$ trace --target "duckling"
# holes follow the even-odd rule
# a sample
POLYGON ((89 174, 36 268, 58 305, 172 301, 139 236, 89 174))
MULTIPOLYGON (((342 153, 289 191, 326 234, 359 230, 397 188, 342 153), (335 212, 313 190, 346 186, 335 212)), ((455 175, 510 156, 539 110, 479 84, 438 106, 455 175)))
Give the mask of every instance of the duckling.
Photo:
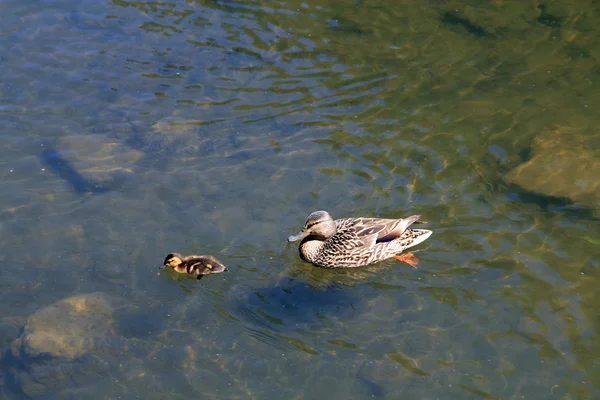
POLYGON ((217 273, 221 273, 228 270, 228 268, 222 264, 214 257, 210 255, 193 255, 185 257, 178 253, 171 253, 166 256, 163 265, 158 269, 163 269, 169 267, 173 268, 177 272, 197 276, 197 279, 201 279, 205 275, 217 273))

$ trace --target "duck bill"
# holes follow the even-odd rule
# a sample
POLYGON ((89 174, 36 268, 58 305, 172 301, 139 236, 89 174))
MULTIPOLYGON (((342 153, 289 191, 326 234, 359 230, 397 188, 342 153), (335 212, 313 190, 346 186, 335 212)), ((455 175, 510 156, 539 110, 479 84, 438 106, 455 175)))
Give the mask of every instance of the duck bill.
POLYGON ((307 236, 309 232, 305 231, 298 232, 300 233, 288 237, 288 241, 290 242, 294 242, 303 238, 307 236))
POLYGON ((167 268, 167 265, 161 265, 163 266, 159 266, 159 270, 161 270, 167 268))

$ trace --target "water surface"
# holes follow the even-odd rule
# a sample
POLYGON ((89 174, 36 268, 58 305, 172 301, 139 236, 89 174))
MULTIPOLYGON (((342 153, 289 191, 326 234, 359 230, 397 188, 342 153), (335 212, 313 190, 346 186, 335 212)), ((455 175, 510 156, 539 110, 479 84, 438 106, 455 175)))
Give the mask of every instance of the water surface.
MULTIPOLYGON (((0 212, 2 273, 0 281, 1 380, 3 398, 299 398, 521 399, 526 398, 594 399, 600 396, 599 246, 598 154, 598 7, 591 2, 575 3, 391 1, 287 2, 180 1, 160 2, 68 0, 53 2, 4 2, 0 62, 0 130, 4 144, 0 150, 0 212), (435 233, 416 253, 422 262, 416 270, 394 260, 355 270, 329 271, 306 265, 285 238, 299 229, 309 212, 321 208, 340 218, 354 215, 396 217, 420 213, 435 233), (39 324, 46 306, 91 292, 105 295, 114 309, 89 325, 110 321, 110 329, 87 343, 90 350, 64 361, 55 353, 32 355, 21 340, 39 324), (172 252, 215 254, 231 271, 199 281, 156 269, 167 253, 172 252)), ((73 301, 75 311, 87 316, 95 309, 73 301)))

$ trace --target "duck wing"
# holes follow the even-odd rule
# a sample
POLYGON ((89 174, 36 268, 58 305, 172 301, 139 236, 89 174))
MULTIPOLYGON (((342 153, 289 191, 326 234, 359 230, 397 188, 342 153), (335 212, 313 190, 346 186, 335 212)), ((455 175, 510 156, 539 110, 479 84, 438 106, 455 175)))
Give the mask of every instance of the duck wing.
POLYGON ((355 224, 350 228, 353 234, 362 241, 365 246, 372 247, 378 243, 391 241, 400 237, 410 225, 414 223, 420 219, 420 215, 413 215, 409 217, 401 219, 358 218, 355 220, 355 224))

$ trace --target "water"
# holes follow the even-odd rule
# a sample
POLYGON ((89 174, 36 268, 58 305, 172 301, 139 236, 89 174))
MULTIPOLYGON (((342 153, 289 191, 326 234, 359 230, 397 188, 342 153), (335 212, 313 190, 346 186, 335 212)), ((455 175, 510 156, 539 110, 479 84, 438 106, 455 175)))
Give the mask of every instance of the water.
POLYGON ((54 2, 3 2, 1 81, 0 211, 2 275, 0 282, 0 378, 3 398, 313 398, 517 399, 522 398, 596 399, 600 394, 600 333, 598 193, 595 177, 598 170, 598 8, 591 3, 463 2, 258 2, 189 2, 67 1, 54 2), (435 234, 416 250, 421 262, 416 270, 392 260, 358 270, 328 271, 304 264, 286 237, 298 230, 309 212, 323 208, 337 218, 355 215, 393 217, 421 214, 435 234), (167 252, 215 254, 231 271, 199 281, 157 269, 167 252), (60 321, 61 312, 80 315, 86 326, 64 339, 59 332, 76 329, 60 321), (53 346, 74 346, 83 337, 84 351, 68 358, 53 346), (40 354, 33 352, 32 332, 41 333, 40 354), (78 299, 79 294, 104 299, 99 306, 78 299), (60 308, 59 317, 46 317, 48 306, 60 308))

